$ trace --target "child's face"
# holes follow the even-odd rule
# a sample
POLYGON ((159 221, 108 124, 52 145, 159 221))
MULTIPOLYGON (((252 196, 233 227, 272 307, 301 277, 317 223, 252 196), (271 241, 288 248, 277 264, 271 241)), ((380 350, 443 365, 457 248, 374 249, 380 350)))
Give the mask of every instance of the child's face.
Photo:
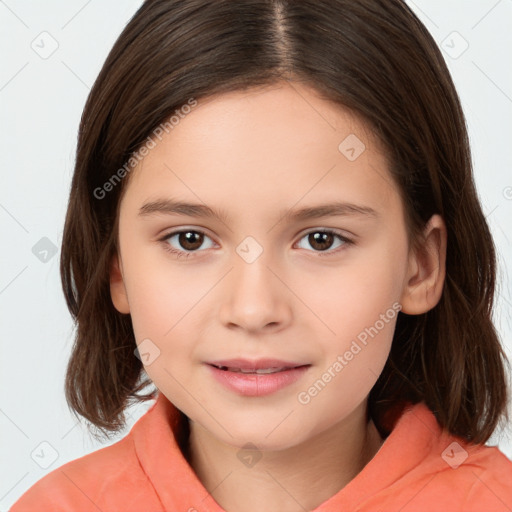
POLYGON ((151 151, 134 173, 121 203, 119 230, 121 282, 112 281, 112 297, 118 310, 131 314, 135 336, 143 355, 147 372, 161 392, 190 418, 221 440, 239 447, 250 441, 262 449, 279 449, 298 444, 360 412, 388 357, 397 315, 405 292, 409 265, 409 247, 401 199, 377 145, 361 123, 339 107, 322 100, 304 86, 294 84, 257 91, 230 93, 198 104, 151 151), (267 357, 307 368, 257 376, 212 368, 208 363, 240 358, 253 362, 267 357), (208 206, 226 216, 222 220, 209 216, 160 212, 140 214, 146 203, 172 201, 208 206), (354 204, 360 209, 340 208, 339 213, 294 219, 293 212, 338 202, 354 204), (163 237, 179 230, 191 232, 162 241, 163 237), (165 250, 168 246, 184 253, 179 257, 165 250), (334 230, 334 235, 321 235, 322 230, 334 230))

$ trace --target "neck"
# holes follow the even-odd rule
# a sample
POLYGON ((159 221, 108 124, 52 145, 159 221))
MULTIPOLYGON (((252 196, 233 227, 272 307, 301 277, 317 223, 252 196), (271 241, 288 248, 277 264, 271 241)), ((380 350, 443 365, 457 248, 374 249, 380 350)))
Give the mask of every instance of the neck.
POLYGON ((187 459, 205 488, 209 490, 214 500, 227 512, 254 512, 263 510, 285 512, 302 512, 312 510, 334 495, 352 480, 363 468, 381 447, 382 440, 373 422, 366 419, 366 402, 348 417, 321 433, 295 446, 283 450, 261 452, 261 457, 254 466, 244 466, 237 456, 241 448, 229 445, 217 439, 196 422, 190 421, 190 433, 187 459))

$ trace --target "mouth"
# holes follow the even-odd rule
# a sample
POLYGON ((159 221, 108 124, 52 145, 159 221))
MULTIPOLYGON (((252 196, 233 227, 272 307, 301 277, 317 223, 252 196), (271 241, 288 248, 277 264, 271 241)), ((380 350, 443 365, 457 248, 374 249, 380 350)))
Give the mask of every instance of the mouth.
POLYGON ((212 364, 211 366, 218 368, 219 370, 247 374, 269 374, 276 373, 296 368, 300 368, 309 365, 287 366, 280 367, 258 368, 243 368, 231 367, 220 365, 216 365, 212 364))
POLYGON ((243 359, 230 359, 232 360, 227 360, 208 362, 209 365, 223 371, 227 371, 236 373, 251 374, 271 374, 303 367, 306 366, 310 366, 310 364, 291 362, 274 359, 266 359, 252 360, 254 361, 243 359))
POLYGON ((242 359, 234 359, 230 360, 216 361, 206 363, 210 368, 214 378, 230 390, 244 396, 262 396, 271 394, 291 385, 300 379, 311 365, 298 362, 291 362, 273 359, 262 359, 254 361, 242 359))

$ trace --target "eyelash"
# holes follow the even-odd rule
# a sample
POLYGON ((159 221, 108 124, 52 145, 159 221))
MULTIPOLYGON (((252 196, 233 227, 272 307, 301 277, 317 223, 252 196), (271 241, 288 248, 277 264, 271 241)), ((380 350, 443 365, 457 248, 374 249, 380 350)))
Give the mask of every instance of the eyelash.
MULTIPOLYGON (((172 237, 183 233, 190 232, 197 233, 209 238, 207 234, 199 230, 193 229, 183 229, 168 233, 158 240, 164 244, 164 250, 178 257, 184 257, 188 258, 196 253, 202 252, 201 250, 191 251, 190 252, 178 250, 169 245, 168 240, 172 237)), ((315 229, 309 231, 302 236, 299 240, 301 240, 311 234, 316 233, 324 233, 333 235, 343 242, 342 246, 332 251, 328 249, 325 251, 312 251, 323 257, 327 256, 331 256, 343 250, 348 246, 353 245, 354 241, 342 235, 337 231, 329 229, 315 229)))

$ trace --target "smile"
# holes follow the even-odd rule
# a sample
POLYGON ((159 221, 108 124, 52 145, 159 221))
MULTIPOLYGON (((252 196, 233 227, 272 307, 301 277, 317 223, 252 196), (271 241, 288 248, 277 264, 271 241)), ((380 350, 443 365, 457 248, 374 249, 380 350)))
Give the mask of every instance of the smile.
POLYGON ((210 362, 206 363, 213 378, 225 388, 230 391, 242 396, 258 397, 273 394, 293 384, 303 377, 311 365, 292 362, 288 362, 272 359, 264 359, 253 361, 241 359, 210 362))
POLYGON ((257 368, 249 368, 251 369, 243 368, 229 367, 223 366, 219 366, 213 365, 221 370, 239 373, 250 374, 268 374, 275 373, 291 369, 290 367, 265 368, 255 369, 257 368))

